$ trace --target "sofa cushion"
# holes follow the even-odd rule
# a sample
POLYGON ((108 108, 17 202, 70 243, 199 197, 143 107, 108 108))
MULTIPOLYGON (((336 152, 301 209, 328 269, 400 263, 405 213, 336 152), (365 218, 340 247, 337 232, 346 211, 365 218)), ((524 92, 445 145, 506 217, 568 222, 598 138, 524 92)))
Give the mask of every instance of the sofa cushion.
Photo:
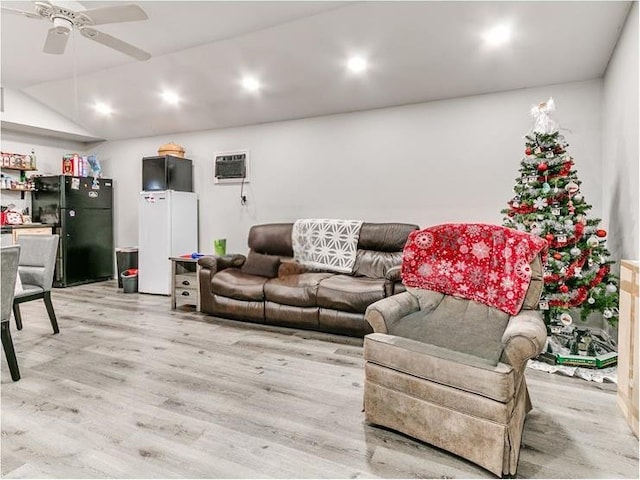
POLYGON ((432 304, 425 310, 419 310, 392 323, 387 326, 389 334, 412 339, 442 348, 467 354, 487 360, 491 365, 497 365, 502 353, 502 337, 510 317, 507 313, 474 301, 446 295, 435 293, 432 304))
POLYGON ((267 282, 268 278, 261 276, 251 275, 243 272, 239 269, 233 268, 229 268, 217 273, 212 277, 211 284, 211 290, 214 294, 238 300, 253 301, 264 301, 264 284, 267 282))
POLYGON ((246 274, 261 276, 269 278, 275 278, 278 274, 278 269, 280 265, 280 257, 272 255, 261 254, 254 251, 250 251, 241 269, 242 272, 246 274))
POLYGON ((304 307, 314 307, 318 305, 317 300, 317 294, 319 283, 323 280, 336 275, 331 273, 313 273, 309 272, 305 273, 288 275, 272 279, 267 282, 264 287, 264 292, 266 300, 276 303, 293 306, 304 307))
POLYGON ((249 248, 259 253, 275 255, 286 257, 293 257, 292 242, 292 233, 293 223, 270 223, 272 224, 255 225, 251 227, 248 237, 248 244, 249 248))
POLYGON ((400 266, 402 262, 402 252, 384 252, 369 250, 363 250, 359 249, 357 252, 353 272, 355 276, 363 276, 371 278, 384 278, 388 270, 395 266, 400 266))
POLYGON ((455 388, 487 397, 503 403, 509 402, 516 394, 516 378, 514 368, 503 363, 493 365, 484 359, 467 354, 392 335, 373 333, 365 337, 364 346, 364 357, 366 361, 455 388))
POLYGON ((402 223, 371 223, 365 222, 361 227, 358 244, 359 249, 389 252, 402 251, 410 233, 421 228, 417 225, 402 223))
POLYGON ((383 298, 385 294, 384 286, 385 282, 384 278, 380 279, 375 279, 363 277, 355 277, 348 275, 338 274, 321 281, 317 293, 317 300, 320 307, 350 312, 364 313, 367 307, 372 303, 383 298))

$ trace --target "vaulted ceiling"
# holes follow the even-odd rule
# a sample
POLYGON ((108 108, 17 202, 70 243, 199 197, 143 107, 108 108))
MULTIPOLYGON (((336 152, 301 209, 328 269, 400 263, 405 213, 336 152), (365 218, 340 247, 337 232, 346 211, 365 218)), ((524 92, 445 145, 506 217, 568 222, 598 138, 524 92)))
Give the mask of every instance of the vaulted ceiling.
MULTIPOLYGON (((117 139, 228 127, 377 108, 602 77, 632 2, 603 1, 531 2, 446 2, 289 2, 133 1, 147 12, 148 20, 95 27, 151 53, 152 59, 141 62, 73 33, 64 55, 52 55, 41 52, 50 22, 4 13, 1 19, 1 80, 4 87, 21 91, 102 138, 117 139), (500 24, 511 27, 512 40, 501 47, 488 47, 483 40, 484 31, 500 24), (369 61, 368 69, 358 76, 345 68, 348 57, 359 54, 369 61), (240 80, 248 74, 259 80, 262 86, 256 93, 243 90, 240 80), (164 103, 159 94, 169 88, 182 98, 177 106, 164 103), (92 106, 101 101, 114 109, 110 116, 100 116, 92 106)), ((90 9, 123 2, 53 2, 75 10, 90 9)), ((33 11, 35 3, 3 1, 2 6, 33 11)))

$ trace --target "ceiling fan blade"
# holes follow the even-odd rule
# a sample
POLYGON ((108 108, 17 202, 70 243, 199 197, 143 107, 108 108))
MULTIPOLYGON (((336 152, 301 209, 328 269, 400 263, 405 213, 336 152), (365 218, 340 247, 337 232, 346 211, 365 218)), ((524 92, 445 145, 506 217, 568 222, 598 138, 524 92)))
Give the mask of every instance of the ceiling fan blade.
POLYGON ((15 14, 24 16, 29 18, 36 19, 40 19, 44 18, 35 13, 11 8, 7 7, 1 7, 2 12, 5 13, 15 14))
POLYGON ((52 27, 48 32, 43 50, 45 53, 52 54, 63 54, 66 48, 69 36, 69 31, 61 31, 56 27, 52 27))
POLYGON ((137 59, 143 61, 147 60, 151 58, 151 54, 123 41, 103 32, 101 32, 91 28, 84 27, 79 29, 81 34, 85 37, 137 59))
POLYGON ((87 17, 91 20, 90 25, 99 25, 115 23, 144 20, 148 19, 147 15, 138 5, 127 4, 129 5, 121 5, 99 8, 75 12, 79 15, 83 15, 87 17))

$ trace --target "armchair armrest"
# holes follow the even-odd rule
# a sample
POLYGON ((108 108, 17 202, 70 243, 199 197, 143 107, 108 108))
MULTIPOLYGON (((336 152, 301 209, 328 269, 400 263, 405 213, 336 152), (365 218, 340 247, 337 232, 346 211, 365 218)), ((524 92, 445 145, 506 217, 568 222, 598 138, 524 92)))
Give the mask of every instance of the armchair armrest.
POLYGON ((246 256, 239 254, 232 254, 234 255, 216 256, 204 256, 198 259, 198 263, 201 267, 206 268, 214 272, 214 273, 227 268, 238 268, 242 266, 246 260, 246 256))
POLYGON ((377 333, 388 333, 388 328, 387 326, 412 313, 419 309, 419 304, 417 298, 409 292, 404 292, 397 295, 393 295, 377 301, 367 307, 365 314, 365 319, 377 333))
POLYGON ((531 310, 523 310, 517 315, 511 317, 503 334, 502 341, 503 350, 502 361, 509 364, 516 369, 520 370, 524 369, 528 360, 534 358, 540 354, 544 348, 547 336, 546 327, 542 318, 538 312, 531 310))

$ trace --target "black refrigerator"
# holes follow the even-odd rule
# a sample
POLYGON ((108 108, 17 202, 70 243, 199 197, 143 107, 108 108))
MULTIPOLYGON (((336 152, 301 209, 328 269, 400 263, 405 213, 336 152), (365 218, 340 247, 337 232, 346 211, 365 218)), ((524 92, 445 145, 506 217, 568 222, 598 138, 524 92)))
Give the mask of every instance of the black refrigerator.
POLYGON ((113 181, 110 179, 87 177, 60 176, 44 176, 35 178, 35 190, 32 194, 32 215, 33 221, 53 226, 54 232, 60 234, 60 241, 54 277, 54 287, 64 287, 105 280, 113 278, 114 271, 113 218, 113 181))

